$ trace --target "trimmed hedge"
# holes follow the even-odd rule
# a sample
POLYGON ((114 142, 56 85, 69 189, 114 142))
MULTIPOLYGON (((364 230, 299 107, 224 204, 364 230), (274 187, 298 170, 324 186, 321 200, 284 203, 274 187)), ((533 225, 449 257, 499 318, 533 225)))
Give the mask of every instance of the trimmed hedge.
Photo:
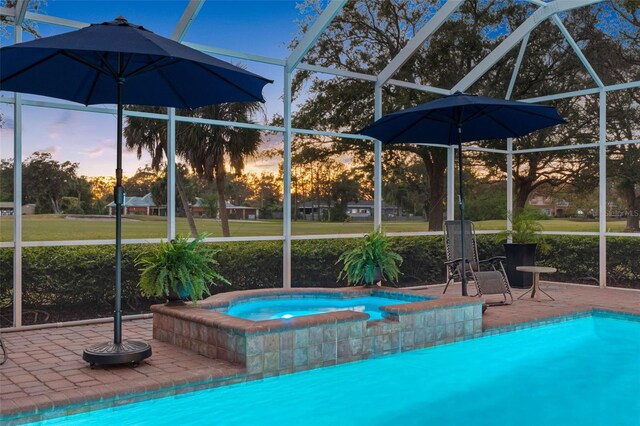
MULTIPOLYGON (((26 312, 24 322, 29 323, 35 319, 34 309, 49 313, 48 321, 60 321, 108 316, 112 315, 113 300, 114 246, 64 246, 23 248, 23 308, 26 312)), ((261 242, 236 242, 212 244, 223 250, 218 254, 221 273, 231 281, 233 285, 213 288, 212 293, 235 290, 280 287, 282 282, 282 242, 265 241, 261 242)), ((336 263, 340 253, 354 245, 353 239, 292 241, 292 287, 333 287, 346 285, 335 281, 340 267, 336 263)), ((551 248, 550 252, 539 256, 539 263, 555 266, 558 270, 553 280, 596 284, 598 273, 598 237, 554 236, 548 238, 551 248)), ((392 238, 392 246, 403 258, 401 286, 444 282, 445 270, 443 262, 445 258, 443 238, 438 236, 392 238)), ((640 288, 640 238, 607 238, 609 285, 640 288)), ((137 288, 139 274, 134 265, 135 257, 146 249, 147 245, 124 245, 123 250, 123 309, 126 314, 147 312, 150 305, 160 301, 142 297, 137 288)), ((0 313, 3 327, 9 325, 11 314, 12 286, 12 249, 0 249, 0 313)), ((501 245, 494 243, 490 236, 478 235, 480 258, 503 254, 501 245)), ((38 316, 38 322, 43 322, 45 314, 38 316)))

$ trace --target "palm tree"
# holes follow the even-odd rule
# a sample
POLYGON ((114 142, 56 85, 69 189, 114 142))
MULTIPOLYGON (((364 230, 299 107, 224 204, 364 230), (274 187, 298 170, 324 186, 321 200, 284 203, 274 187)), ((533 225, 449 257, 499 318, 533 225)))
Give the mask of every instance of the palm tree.
MULTIPOLYGON (((127 148, 136 150, 138 159, 140 159, 144 151, 148 152, 152 158, 152 162, 151 166, 154 171, 160 171, 164 158, 167 158, 167 125, 165 121, 152 119, 128 116, 124 130, 124 134, 127 148)), ((198 233, 184 185, 181 174, 176 173, 176 185, 177 191, 184 209, 191 233, 194 238, 198 236, 198 233)), ((147 106, 136 106, 135 110, 152 113, 164 114, 167 108, 147 106)))
MULTIPOLYGON (((261 141, 260 134, 255 130, 234 127, 195 123, 179 122, 176 129, 176 154, 186 161, 199 177, 206 179, 210 183, 214 181, 218 195, 219 213, 223 236, 230 237, 230 232, 225 199, 226 165, 227 158, 235 173, 240 176, 244 168, 246 159, 256 154, 261 141)), ((167 127, 164 121, 129 116, 125 127, 126 147, 137 151, 138 159, 145 150, 152 156, 152 169, 159 170, 167 153, 167 127)), ((252 123, 251 117, 262 110, 260 102, 246 102, 213 105, 191 110, 180 110, 178 115, 218 120, 252 123)), ((191 232, 195 238, 198 234, 181 177, 177 173, 176 178, 177 190, 184 207, 191 232)), ((157 107, 135 107, 140 111, 163 114, 166 109, 157 107)))
MULTIPOLYGON (((227 159, 236 175, 241 175, 244 168, 246 159, 256 154, 261 141, 259 131, 244 128, 194 123, 180 123, 179 127, 180 133, 176 143, 176 151, 194 170, 198 176, 215 183, 218 196, 219 213, 223 236, 230 237, 230 232, 225 198, 226 168, 227 159)), ((247 102, 243 103, 232 103, 208 106, 191 111, 184 112, 193 117, 247 123, 252 123, 251 117, 262 110, 261 104, 257 102, 247 102)))

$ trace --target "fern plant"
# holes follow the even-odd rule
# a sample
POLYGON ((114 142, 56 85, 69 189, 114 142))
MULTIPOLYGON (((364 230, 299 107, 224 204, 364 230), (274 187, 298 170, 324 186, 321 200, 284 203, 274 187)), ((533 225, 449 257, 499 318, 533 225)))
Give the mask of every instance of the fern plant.
POLYGON ((169 297, 171 293, 182 296, 186 293, 192 301, 201 300, 204 294, 210 295, 209 285, 215 285, 219 282, 230 284, 228 280, 218 273, 215 269, 218 264, 214 256, 220 251, 200 244, 207 234, 203 234, 190 241, 185 237, 178 236, 172 241, 162 242, 150 251, 137 256, 135 263, 141 273, 139 286, 143 294, 148 296, 169 297))
POLYGON ((399 267, 402 263, 402 257, 390 248, 390 239, 379 229, 368 234, 353 248, 342 253, 337 263, 343 262, 343 267, 338 276, 338 280, 346 279, 349 284, 355 285, 359 284, 372 285, 376 278, 377 273, 376 269, 379 268, 379 272, 383 280, 390 282, 395 282, 398 280, 400 273, 399 267))
POLYGON ((538 219, 539 212, 532 208, 527 206, 514 215, 510 216, 512 220, 512 230, 506 230, 501 232, 496 235, 496 241, 501 242, 511 237, 513 243, 520 244, 538 244, 541 251, 548 251, 548 245, 540 232, 544 230, 538 219))

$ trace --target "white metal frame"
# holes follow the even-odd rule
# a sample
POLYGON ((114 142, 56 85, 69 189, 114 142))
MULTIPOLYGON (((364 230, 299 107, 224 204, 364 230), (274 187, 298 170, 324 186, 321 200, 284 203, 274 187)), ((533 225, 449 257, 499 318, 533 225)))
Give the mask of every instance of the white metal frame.
MULTIPOLYGON (((548 18, 557 26, 596 84, 595 88, 527 99, 523 101, 535 103, 565 98, 599 94, 599 139, 590 144, 514 150, 512 140, 508 138, 506 150, 471 147, 464 149, 505 154, 507 165, 507 212, 512 211, 513 193, 512 159, 514 154, 568 149, 599 148, 599 200, 600 212, 606 211, 606 150, 608 146, 630 143, 640 143, 638 140, 606 142, 606 92, 640 87, 640 81, 605 86, 563 24, 558 14, 573 9, 595 4, 603 0, 525 0, 539 8, 450 90, 391 78, 398 70, 446 20, 456 12, 464 0, 448 0, 415 35, 378 76, 310 64, 303 62, 305 56, 332 21, 341 11, 347 0, 331 0, 286 59, 275 58, 184 41, 185 36, 206 0, 190 0, 171 35, 173 39, 203 52, 242 60, 269 64, 282 67, 284 74, 284 126, 241 123, 176 116, 175 109, 168 109, 167 115, 125 111, 126 115, 166 120, 168 128, 168 213, 167 238, 175 237, 175 122, 196 122, 222 126, 230 125, 264 131, 282 132, 284 137, 284 186, 283 205, 284 215, 282 235, 260 237, 210 238, 206 241, 255 241, 268 240, 283 241, 283 287, 288 288, 291 283, 291 241, 296 240, 357 237, 361 234, 303 235, 291 235, 291 141, 294 133, 368 140, 374 141, 374 227, 381 225, 382 175, 382 147, 380 142, 364 136, 343 133, 293 128, 291 120, 291 79, 297 69, 325 74, 359 79, 374 82, 375 119, 382 117, 382 88, 388 84, 441 95, 466 90, 515 47, 521 45, 506 95, 507 100, 511 97, 531 32, 548 18)), ((65 241, 43 241, 23 242, 21 209, 22 191, 22 106, 30 106, 112 114, 116 113, 112 108, 88 107, 57 101, 33 101, 16 94, 11 98, 0 98, 0 102, 13 104, 15 125, 14 150, 14 242, 0 243, 0 248, 12 247, 14 251, 14 327, 21 327, 22 275, 22 247, 113 244, 113 240, 65 241)), ((70 28, 84 28, 87 23, 28 11, 28 0, 18 0, 14 8, 0 8, 0 15, 15 17, 15 43, 22 42, 21 24, 25 19, 70 28)), ((600 214, 599 232, 553 232, 548 234, 599 236, 599 280, 601 288, 606 286, 606 236, 640 237, 640 233, 618 233, 606 232, 606 215, 600 214)), ((454 218, 454 170, 455 147, 448 147, 447 195, 447 219, 454 218)), ((415 235, 440 235, 432 232, 389 233, 396 236, 415 235)), ((125 240, 124 243, 154 243, 160 239, 125 240)))

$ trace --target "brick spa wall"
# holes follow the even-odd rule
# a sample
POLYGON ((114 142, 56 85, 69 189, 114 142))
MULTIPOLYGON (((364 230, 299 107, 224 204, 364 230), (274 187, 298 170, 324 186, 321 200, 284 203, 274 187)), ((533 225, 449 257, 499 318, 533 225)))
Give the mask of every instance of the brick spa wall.
POLYGON ((246 367, 249 378, 267 377, 358 360, 458 341, 478 336, 482 333, 482 300, 465 297, 451 297, 427 300, 406 290, 381 288, 315 289, 289 290, 280 289, 252 290, 219 294, 196 304, 173 305, 154 305, 153 335, 156 339, 186 348, 205 356, 241 364, 246 367), (370 295, 406 299, 408 303, 383 307, 383 320, 368 321, 369 314, 352 311, 342 311, 283 319, 256 321, 230 316, 221 312, 234 303, 264 299, 299 297, 360 297, 370 295))

